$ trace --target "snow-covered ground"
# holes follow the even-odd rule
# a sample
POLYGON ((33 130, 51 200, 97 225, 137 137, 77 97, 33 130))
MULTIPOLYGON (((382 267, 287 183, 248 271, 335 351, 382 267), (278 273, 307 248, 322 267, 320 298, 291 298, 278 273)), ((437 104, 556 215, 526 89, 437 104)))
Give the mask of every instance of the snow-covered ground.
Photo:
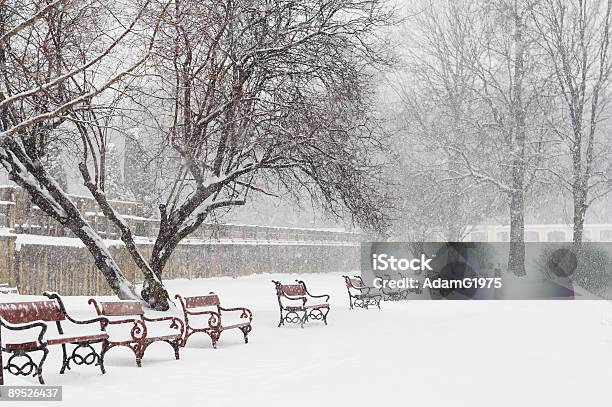
MULTIPOLYGON (((341 274, 311 274, 306 275, 254 275, 237 279, 225 278, 167 281, 172 292, 190 295, 217 292, 225 306, 242 305, 253 309, 254 321, 249 344, 244 345, 240 331, 224 332, 217 350, 212 349, 208 336, 196 334, 181 352, 181 360, 175 361, 170 347, 164 343, 153 344, 145 354, 142 368, 136 368, 133 354, 126 348, 112 349, 106 356, 107 375, 101 375, 98 369, 90 366, 76 367, 64 375, 59 375, 61 348, 54 348, 45 366, 46 383, 63 386, 63 406, 171 406, 175 405, 228 406, 376 406, 393 405, 436 406, 610 406, 612 396, 609 390, 612 379, 612 307, 606 301, 424 301, 384 302, 381 309, 350 310, 341 274), (312 292, 332 294, 328 327, 314 321, 301 330, 298 326, 278 328, 278 309, 272 279, 291 282, 298 277, 304 279, 312 292)), ((95 316, 85 297, 67 298, 67 307, 80 317, 95 316)), ((35 378, 24 379, 5 374, 5 384, 36 384, 35 378)), ((5 301, 16 296, 3 296, 0 300, 5 301)))

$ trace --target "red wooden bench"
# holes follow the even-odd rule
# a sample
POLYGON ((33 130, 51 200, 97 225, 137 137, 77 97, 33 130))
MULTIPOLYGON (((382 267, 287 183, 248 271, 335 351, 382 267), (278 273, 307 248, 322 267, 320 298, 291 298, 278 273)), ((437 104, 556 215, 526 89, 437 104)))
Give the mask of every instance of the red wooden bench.
POLYGON ((104 354, 113 347, 122 346, 130 348, 135 354, 137 367, 141 367, 142 358, 148 346, 155 342, 165 342, 171 345, 174 350, 175 358, 179 360, 179 349, 182 342, 183 329, 184 325, 180 318, 169 316, 154 318, 149 318, 144 315, 144 311, 140 302, 136 301, 98 301, 92 298, 88 302, 93 305, 98 315, 106 317, 107 321, 101 325, 102 329, 107 331, 110 326, 117 325, 127 325, 126 329, 131 327, 128 335, 121 336, 114 333, 109 333, 110 337, 107 341, 103 350, 104 354), (171 322, 161 335, 158 333, 152 334, 148 331, 152 328, 150 323, 164 322, 165 321, 171 322), (113 317, 120 317, 118 320, 113 317))
POLYGON ((366 287, 360 275, 352 277, 344 276, 349 298, 350 310, 355 307, 367 309, 369 305, 376 305, 380 310, 380 301, 382 300, 382 296, 375 287, 366 287))
POLYGON ((312 295, 308 290, 304 281, 296 280, 297 284, 283 284, 277 281, 273 280, 275 286, 280 312, 280 318, 279 327, 287 323, 299 323, 302 328, 310 319, 315 320, 322 320, 327 326, 327 318, 330 308, 328 303, 330 296, 326 294, 320 295, 312 295), (313 302, 312 300, 318 300, 323 298, 326 300, 313 302))
POLYGON ((249 309, 241 307, 227 308, 223 308, 220 304, 219 298, 214 292, 207 295, 201 296, 183 297, 177 294, 175 297, 180 302, 184 315, 185 328, 182 346, 185 346, 188 338, 193 334, 197 332, 202 332, 207 334, 211 339, 213 348, 215 348, 220 336, 223 331, 234 329, 239 329, 243 333, 245 343, 248 343, 248 335, 252 328, 251 324, 252 320, 252 313, 249 309), (223 312, 240 312, 239 318, 245 321, 231 324, 223 324, 223 312), (202 317, 208 316, 205 326, 194 326, 193 321, 190 317, 202 317))
POLYGON ((92 345, 96 343, 102 343, 102 350, 108 338, 107 334, 96 327, 88 329, 87 333, 82 333, 71 335, 64 333, 62 322, 68 320, 71 324, 82 325, 106 322, 106 318, 101 317, 88 320, 78 320, 73 318, 68 314, 60 297, 54 293, 44 293, 51 300, 39 301, 0 303, 0 328, 15 332, 20 331, 32 331, 23 337, 11 339, 4 335, 0 350, 11 354, 4 369, 13 375, 22 376, 37 376, 40 383, 44 385, 44 380, 42 375, 44 363, 49 351, 48 346, 61 345, 63 357, 60 373, 64 373, 66 369, 70 369, 70 362, 79 365, 98 365, 105 374, 103 349, 99 354, 92 345), (47 322, 55 322, 57 334, 47 334, 47 322), (43 352, 37 364, 30 354, 34 352, 43 352), (67 345, 75 345, 70 355, 68 355, 67 345), (85 354, 81 353, 84 349, 89 352, 85 354))

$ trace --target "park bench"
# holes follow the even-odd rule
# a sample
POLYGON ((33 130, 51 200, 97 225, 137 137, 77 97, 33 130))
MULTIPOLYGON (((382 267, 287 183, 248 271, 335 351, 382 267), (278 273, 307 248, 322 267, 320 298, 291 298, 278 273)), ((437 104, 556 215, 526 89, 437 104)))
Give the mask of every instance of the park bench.
MULTIPOLYGON (((383 297, 384 301, 397 301, 404 300, 408 299, 411 291, 409 288, 396 288, 382 287, 381 290, 383 297)), ((389 281, 393 279, 389 274, 384 274, 383 280, 389 281)), ((396 279, 399 280, 403 278, 403 277, 400 273, 396 279)))
POLYGON ((102 317, 86 320, 78 320, 73 318, 68 314, 60 297, 55 293, 44 293, 50 300, 21 302, 0 303, 0 320, 1 328, 11 332, 11 338, 4 335, 0 350, 11 354, 3 369, 16 376, 37 376, 40 383, 44 385, 43 372, 43 365, 47 357, 50 346, 61 345, 63 358, 60 374, 64 373, 66 369, 70 369, 71 361, 76 365, 98 365, 105 374, 103 349, 108 335, 96 326, 75 334, 68 334, 64 330, 66 324, 62 325, 66 320, 74 325, 86 325, 98 323, 104 324, 106 319, 102 317), (57 334, 49 334, 47 323, 55 322, 57 334), (34 352, 42 352, 42 356, 37 364, 30 354, 34 352), (102 350, 99 354, 91 345, 102 342, 102 350), (69 356, 67 345, 75 345, 69 356))
POLYGON ((175 298, 179 300, 183 311, 185 327, 182 346, 185 346, 188 339, 191 335, 197 332, 202 332, 207 334, 211 339, 213 348, 216 348, 217 342, 222 332, 233 329, 239 329, 243 334, 245 343, 248 343, 248 335, 251 330, 252 313, 249 309, 241 307, 227 308, 222 307, 218 296, 212 292, 208 295, 201 296, 183 297, 177 294, 175 298), (225 324, 223 322, 223 315, 229 312, 240 312, 240 322, 225 324))
POLYGON ((322 320, 327 326, 327 316, 330 310, 329 301, 330 296, 326 294, 320 295, 312 295, 308 290, 305 283, 300 280, 296 280, 297 284, 284 284, 273 280, 275 286, 280 312, 280 318, 279 327, 287 323, 299 323, 302 328, 310 319, 315 320, 322 320), (325 298, 323 302, 317 301, 315 302, 311 300, 317 300, 325 298))
POLYGON ((110 334, 103 350, 104 353, 113 348, 123 346, 132 350, 135 355, 137 367, 141 367, 142 358, 148 346, 155 342, 165 342, 171 345, 174 350, 175 358, 179 360, 179 349, 181 345, 184 324, 179 318, 171 316, 152 318, 146 317, 141 303, 137 301, 101 301, 91 298, 88 303, 93 305, 98 315, 103 316, 108 320, 101 324, 102 329, 110 334), (165 322, 170 322, 169 326, 159 326, 165 322))
POLYGON ((370 305, 376 305, 380 310, 380 303, 382 296, 379 292, 379 290, 374 287, 365 286, 361 277, 362 276, 356 276, 352 277, 344 276, 345 282, 349 298, 350 310, 355 307, 367 309, 370 305))

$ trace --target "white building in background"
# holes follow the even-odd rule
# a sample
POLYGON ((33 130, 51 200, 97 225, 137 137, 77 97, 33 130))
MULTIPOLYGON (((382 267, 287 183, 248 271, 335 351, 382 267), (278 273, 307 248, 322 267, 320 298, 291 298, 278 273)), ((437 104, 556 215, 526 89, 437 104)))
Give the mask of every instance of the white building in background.
MULTIPOLYGON (((573 226, 565 224, 534 224, 530 225, 525 225, 525 242, 571 242, 573 237, 573 226)), ((466 237, 465 241, 480 242, 508 242, 510 234, 510 225, 480 225, 473 228, 471 232, 466 237)), ((602 242, 612 242, 612 224, 584 224, 583 241, 602 242)))

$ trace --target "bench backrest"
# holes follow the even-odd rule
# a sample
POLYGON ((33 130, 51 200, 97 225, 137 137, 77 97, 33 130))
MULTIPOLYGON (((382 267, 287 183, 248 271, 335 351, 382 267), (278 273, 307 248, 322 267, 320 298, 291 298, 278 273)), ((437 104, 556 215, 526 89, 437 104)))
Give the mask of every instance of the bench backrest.
POLYGON ((345 280, 347 287, 351 288, 352 287, 362 287, 363 285, 363 283, 361 279, 357 278, 345 278, 345 280))
POLYGON ((61 321, 65 319, 64 313, 55 301, 33 301, 29 302, 0 303, 0 316, 6 321, 13 324, 30 323, 36 321, 61 321))
POLYGON ((220 302, 219 297, 215 294, 208 294, 210 295, 188 297, 184 297, 185 308, 196 308, 212 306, 219 306, 220 302))
POLYGON ((144 311, 140 302, 136 301, 116 301, 112 302, 99 302, 98 304, 100 305, 99 312, 100 315, 109 316, 132 316, 137 315, 141 316, 144 315, 144 311))
POLYGON ((304 296, 305 294, 305 290, 302 284, 291 284, 283 285, 285 284, 281 285, 281 289, 284 294, 290 296, 304 296))

